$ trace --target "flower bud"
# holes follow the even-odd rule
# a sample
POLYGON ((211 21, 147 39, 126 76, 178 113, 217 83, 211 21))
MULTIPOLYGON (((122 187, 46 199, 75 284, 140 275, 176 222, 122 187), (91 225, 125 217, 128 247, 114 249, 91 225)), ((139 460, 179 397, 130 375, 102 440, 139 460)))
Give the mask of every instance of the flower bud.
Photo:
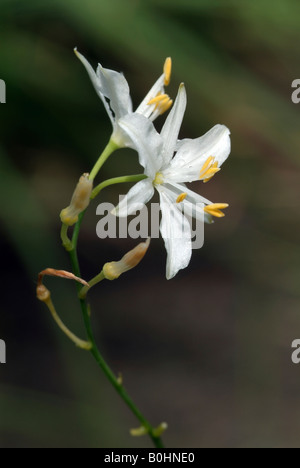
POLYGON ((150 238, 148 238, 146 242, 143 242, 127 253, 125 255, 120 261, 114 262, 106 263, 103 268, 103 273, 106 279, 110 280, 114 280, 118 278, 123 273, 132 269, 138 265, 141 261, 145 255, 147 251, 150 244, 150 238))
POLYGON ((74 225, 78 220, 78 215, 82 212, 88 207, 90 200, 91 193, 93 188, 93 181, 89 179, 89 174, 86 173, 81 176, 73 194, 70 205, 66 208, 61 211, 60 217, 62 222, 67 225, 70 226, 74 225))
POLYGON ((168 428, 168 424, 166 422, 162 422, 158 427, 153 430, 153 435, 156 437, 160 437, 168 428))
POLYGON ((135 437, 139 437, 145 435, 149 433, 149 429, 144 426, 139 426, 141 427, 135 428, 130 429, 130 432, 131 436, 135 437))
POLYGON ((49 302, 50 296, 50 292, 43 284, 39 284, 36 289, 37 297, 40 301, 47 303, 48 300, 49 302))

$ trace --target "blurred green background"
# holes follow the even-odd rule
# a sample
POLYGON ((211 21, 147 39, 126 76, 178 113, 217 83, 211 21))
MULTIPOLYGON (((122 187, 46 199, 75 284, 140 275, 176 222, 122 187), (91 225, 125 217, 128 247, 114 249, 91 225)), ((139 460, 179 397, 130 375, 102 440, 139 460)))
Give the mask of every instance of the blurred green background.
MULTIPOLYGON (((298 447, 300 431, 300 369, 291 362, 291 342, 300 336, 299 251, 299 194, 300 108, 291 102, 291 81, 300 77, 299 42, 300 3, 295 0, 226 0, 65 0, 0 0, 0 78, 7 82, 7 103, 1 106, 0 122, 1 266, 1 293, 0 336, 7 344, 7 365, 0 365, 0 447, 151 447, 146 438, 131 439, 128 428, 136 427, 136 421, 106 381, 89 355, 76 349, 56 328, 46 308, 35 300, 36 273, 47 267, 69 269, 69 262, 60 245, 58 212, 67 205, 79 174, 89 171, 111 134, 110 122, 83 68, 71 50, 76 46, 95 66, 99 61, 106 67, 125 72, 136 106, 161 72, 163 61, 169 55, 173 57, 174 72, 168 92, 173 98, 181 81, 185 82, 189 100, 181 137, 198 137, 218 122, 227 125, 232 131, 232 155, 211 183, 192 187, 211 200, 230 203, 226 218, 206 227, 205 247, 193 253, 191 265, 170 282, 165 281, 165 251, 161 240, 154 240, 143 264, 114 283, 104 284, 90 294, 95 332, 102 351, 115 372, 122 371, 127 389, 154 425, 166 420, 170 426, 164 438, 167 447, 298 447)), ((105 261, 119 259, 136 241, 113 240, 100 241, 95 234, 97 200, 92 206, 82 228, 79 247, 84 278, 94 276, 105 261)), ((46 279, 60 314, 73 331, 84 337, 79 308, 75 298, 75 285, 61 280, 46 279)), ((128 149, 117 152, 103 168, 102 178, 139 172, 136 154, 128 149)), ((117 188, 103 192, 106 201, 114 201, 118 195, 117 188)))

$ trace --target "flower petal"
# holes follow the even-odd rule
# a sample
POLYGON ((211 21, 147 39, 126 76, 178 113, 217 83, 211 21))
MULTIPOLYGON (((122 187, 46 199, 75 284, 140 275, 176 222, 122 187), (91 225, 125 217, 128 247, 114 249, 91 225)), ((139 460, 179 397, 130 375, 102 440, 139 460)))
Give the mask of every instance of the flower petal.
POLYGON ((172 158, 177 145, 178 137, 184 114, 186 107, 187 101, 186 92, 184 84, 181 84, 173 107, 166 120, 161 132, 161 135, 164 141, 163 154, 163 168, 168 166, 172 158))
POLYGON ((131 102, 129 86, 123 74, 109 69, 103 68, 99 63, 97 70, 97 77, 99 78, 101 85, 101 91, 105 97, 110 101, 110 106, 114 114, 116 121, 127 114, 132 112, 132 102, 131 102))
POLYGON ((147 94, 146 96, 138 107, 135 112, 143 115, 148 118, 150 117, 155 107, 155 105, 148 105, 149 102, 158 95, 158 93, 164 94, 164 82, 165 76, 163 73, 158 79, 147 94))
POLYGON ((217 125, 203 136, 199 138, 191 140, 185 140, 181 143, 177 143, 178 152, 170 163, 169 167, 165 172, 164 176, 172 181, 183 182, 191 182, 199 179, 200 172, 208 158, 212 157, 214 163, 218 163, 218 167, 220 167, 230 154, 231 146, 229 129, 223 125, 217 125))
POLYGON ((165 190, 163 186, 157 186, 160 196, 160 203, 162 214, 162 218, 160 228, 161 234, 164 240, 167 253, 167 258, 166 275, 167 279, 173 278, 178 272, 180 270, 187 267, 190 261, 192 252, 191 232, 191 228, 188 220, 174 204, 174 201, 165 190))
POLYGON ((136 211, 141 210, 147 202, 151 199, 154 194, 154 188, 151 180, 149 178, 141 181, 136 184, 130 189, 128 193, 119 204, 111 213, 120 217, 126 217, 136 213, 136 211))
POLYGON ((184 184, 174 183, 176 182, 166 180, 165 183, 167 188, 171 189, 172 191, 172 187, 174 192, 179 194, 184 192, 188 194, 187 195, 190 201, 195 204, 199 204, 203 203, 204 205, 213 203, 207 199, 203 197, 199 194, 187 188, 188 187, 184 184))
POLYGON ((213 203, 207 199, 203 197, 199 194, 187 188, 185 184, 180 184, 172 182, 164 183, 164 191, 167 191, 169 196, 175 201, 179 195, 184 193, 186 196, 179 205, 179 208, 183 207, 184 212, 186 215, 196 219, 201 222, 204 220, 205 223, 212 224, 213 220, 212 216, 204 212, 204 207, 213 203))
POLYGON ((86 69, 87 72, 98 95, 102 101, 111 121, 114 126, 114 116, 110 108, 108 103, 103 95, 101 82, 99 78, 94 70, 90 64, 83 55, 78 52, 77 49, 74 49, 76 55, 83 64, 86 69))
POLYGON ((162 164, 162 159, 161 154, 163 142, 160 136, 156 131, 153 124, 145 117, 137 113, 133 113, 119 120, 118 125, 122 134, 118 137, 123 139, 123 145, 134 149, 138 152, 140 164, 145 168, 145 174, 153 180, 156 174, 160 169, 162 164))

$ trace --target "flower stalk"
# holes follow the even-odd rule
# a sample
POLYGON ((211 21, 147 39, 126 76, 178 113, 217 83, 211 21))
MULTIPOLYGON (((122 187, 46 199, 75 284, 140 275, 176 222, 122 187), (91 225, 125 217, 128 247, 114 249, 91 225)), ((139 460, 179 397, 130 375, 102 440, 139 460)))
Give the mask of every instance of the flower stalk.
POLYGON ((114 151, 116 151, 119 147, 119 145, 117 144, 111 139, 99 158, 95 164, 89 176, 89 180, 93 181, 99 172, 101 168, 114 151))
POLYGON ((74 274, 61 270, 56 270, 48 268, 40 273, 38 277, 37 292, 37 298, 47 306, 54 320, 58 326, 69 339, 78 347, 84 350, 91 351, 92 345, 89 341, 85 341, 79 338, 72 332, 68 328, 63 322, 60 318, 56 311, 55 307, 51 298, 51 294, 49 290, 44 286, 43 281, 44 276, 47 275, 54 276, 62 278, 75 280, 84 285, 89 286, 86 282, 80 278, 76 277, 74 274))
POLYGON ((89 281, 89 285, 84 286, 80 291, 78 295, 79 299, 85 299, 88 292, 92 287, 98 284, 106 278, 104 274, 103 269, 100 273, 91 280, 89 281))
POLYGON ((146 178, 147 178, 147 176, 143 174, 136 174, 138 175, 133 175, 117 177, 105 180, 105 181, 101 183, 93 189, 91 196, 91 199, 93 199, 105 188, 109 186, 117 184, 124 183, 138 182, 146 178))
MULTIPOLYGON (((85 327, 89 342, 92 344, 90 352, 105 375, 116 391, 131 411, 136 417, 142 426, 146 428, 146 433, 148 434, 156 448, 163 448, 164 446, 160 436, 155 431, 155 429, 142 414, 128 394, 123 385, 123 379, 115 375, 106 362, 98 348, 94 336, 92 328, 89 308, 85 298, 79 298, 82 313, 85 327)), ((83 215, 82 213, 75 227, 72 239, 72 244, 73 248, 69 252, 73 272, 77 277, 81 277, 77 251, 77 245, 80 228, 83 219, 83 215)), ((81 287, 78 283, 76 284, 78 295, 80 295, 81 287)))

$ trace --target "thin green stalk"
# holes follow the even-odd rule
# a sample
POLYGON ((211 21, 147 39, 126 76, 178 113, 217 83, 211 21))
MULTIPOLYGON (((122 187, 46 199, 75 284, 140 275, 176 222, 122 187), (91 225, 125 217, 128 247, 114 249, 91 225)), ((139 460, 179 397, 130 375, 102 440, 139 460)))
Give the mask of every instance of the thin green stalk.
POLYGON ((72 248, 72 241, 69 239, 68 234, 68 230, 69 226, 64 223, 62 223, 61 232, 61 238, 63 247, 68 251, 70 251, 72 248))
POLYGON ((79 297, 79 299, 85 299, 87 294, 91 288, 105 279, 105 276, 103 270, 99 273, 99 274, 90 280, 88 286, 83 286, 78 295, 79 297))
POLYGON ((90 180, 94 180, 99 171, 103 165, 112 153, 120 147, 112 140, 110 140, 108 144, 99 158, 93 168, 89 176, 90 180))
POLYGON ((53 318, 59 327, 68 338, 78 347, 82 349, 90 351, 92 346, 90 342, 82 340, 69 330, 59 317, 57 313, 54 305, 50 297, 49 296, 49 300, 44 301, 51 313, 53 318))
POLYGON ((134 175, 124 176, 108 179, 104 181, 94 188, 91 195, 91 199, 93 199, 105 188, 111 185, 122 183, 131 182, 137 182, 147 178, 147 176, 143 174, 137 174, 139 175, 134 175))
MULTIPOLYGON (((155 435, 155 430, 136 406, 129 396, 121 382, 114 374, 102 356, 97 346, 92 329, 89 310, 87 303, 85 299, 79 299, 85 326, 89 342, 92 344, 91 353, 109 381, 126 404, 142 425, 146 430, 156 448, 163 448, 164 446, 160 436, 155 435)), ((77 249, 77 245, 80 227, 84 214, 82 213, 75 227, 72 240, 73 249, 69 251, 73 272, 76 276, 81 277, 81 274, 78 260, 77 249)), ((78 293, 80 293, 81 287, 79 284, 76 285, 78 293)))

